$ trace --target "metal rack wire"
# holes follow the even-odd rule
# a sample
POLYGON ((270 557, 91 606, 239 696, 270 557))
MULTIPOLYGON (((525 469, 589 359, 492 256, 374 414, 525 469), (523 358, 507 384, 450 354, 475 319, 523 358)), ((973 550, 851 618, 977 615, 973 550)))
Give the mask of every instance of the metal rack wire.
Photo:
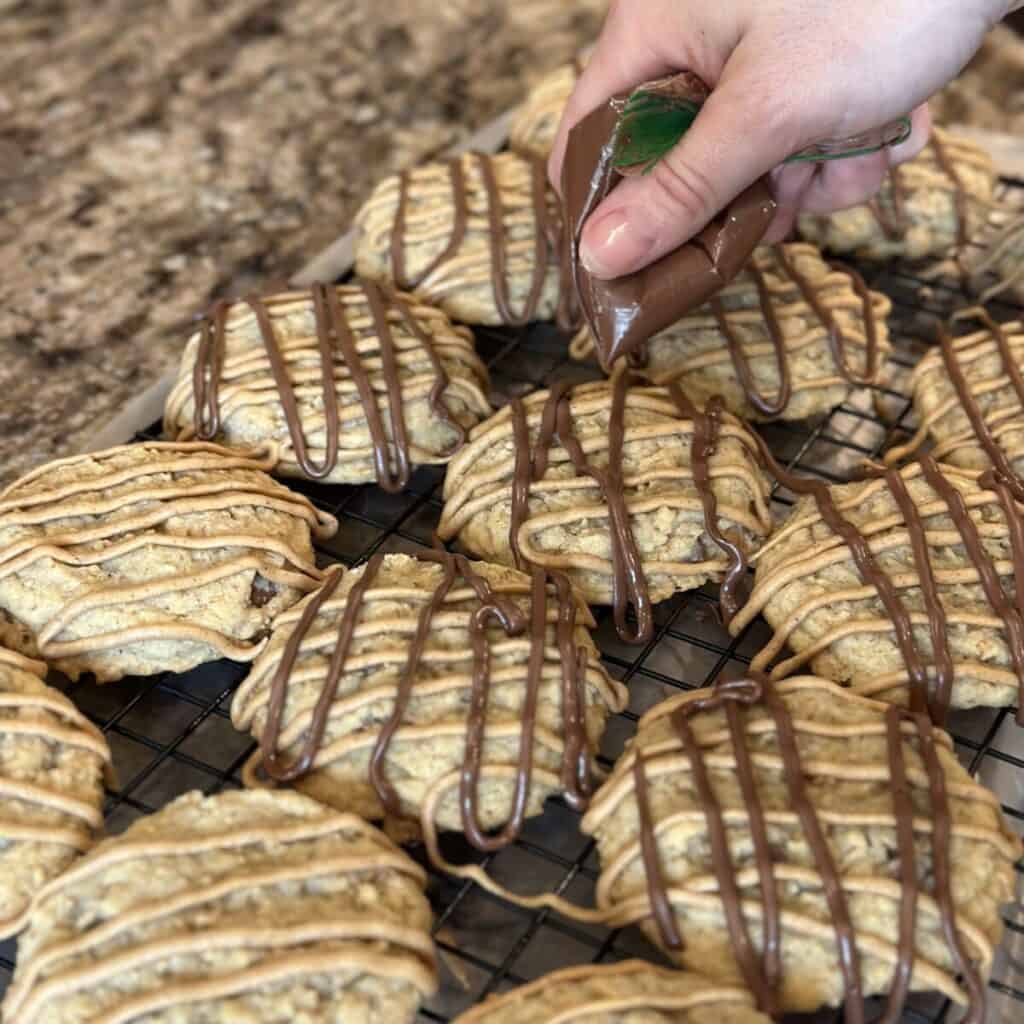
MULTIPOLYGON (((240 785, 239 769, 255 745, 233 729, 227 716, 231 697, 246 668, 222 660, 180 675, 168 674, 98 687, 86 681, 68 687, 73 700, 107 733, 120 782, 106 796, 105 816, 108 830, 115 833, 189 789, 213 792, 240 785)), ((529 912, 497 899, 472 884, 432 873, 429 892, 436 914, 435 935, 442 959, 442 989, 423 1007, 421 1021, 446 1022, 479 999, 562 966, 639 955, 661 959, 636 930, 615 931, 569 923, 549 911, 529 912)), ((771 448, 785 463, 833 482, 846 479, 857 464, 910 433, 907 373, 924 350, 931 314, 942 314, 965 300, 944 284, 929 286, 905 272, 874 272, 871 283, 894 298, 892 375, 886 386, 856 393, 815 424, 779 424, 762 428, 771 448)), ((595 636, 609 671, 630 686, 630 708, 609 722, 600 757, 610 766, 646 709, 678 690, 706 685, 723 670, 739 673, 767 638, 767 628, 759 619, 740 637, 731 639, 715 617, 715 588, 709 587, 667 601, 656 609, 656 636, 640 650, 619 643, 608 613, 598 610, 595 636)), ((440 511, 440 469, 418 470, 404 494, 390 495, 375 487, 298 485, 315 503, 340 518, 339 535, 318 547, 319 563, 361 564, 377 550, 410 552, 429 543, 440 511)), ((599 871, 592 843, 578 831, 578 815, 559 801, 550 801, 543 816, 529 821, 519 841, 484 859, 457 836, 445 837, 445 853, 454 860, 486 859, 489 871, 512 888, 556 891, 589 903, 599 871)), ((1024 834, 1024 730, 1016 729, 1009 710, 954 714, 951 727, 962 762, 999 796, 1013 826, 1024 834)), ((568 361, 563 338, 550 328, 536 327, 523 332, 482 329, 477 332, 478 350, 490 369, 495 404, 566 376, 588 380, 597 369, 568 361)), ((989 1021, 1008 1024, 1024 1015, 1024 915, 1017 907, 991 979, 989 1021)), ((915 995, 904 1018, 917 1024, 955 1019, 948 1000, 915 995)), ((13 970, 14 944, 0 945, 0 993, 13 970)), ((778 487, 772 496, 777 513, 784 514, 792 498, 778 487)), ((156 423, 136 439, 157 437, 156 423)))

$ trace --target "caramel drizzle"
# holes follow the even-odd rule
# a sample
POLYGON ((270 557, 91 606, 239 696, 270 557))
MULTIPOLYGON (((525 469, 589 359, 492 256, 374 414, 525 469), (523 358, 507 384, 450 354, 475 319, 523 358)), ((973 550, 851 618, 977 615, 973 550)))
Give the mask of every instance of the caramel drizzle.
MULTIPOLYGON (((254 313, 277 390, 298 467, 309 479, 322 480, 336 468, 339 454, 340 404, 334 381, 335 358, 338 354, 357 390, 370 435, 378 486, 390 493, 397 493, 407 485, 412 469, 394 334, 389 319, 384 294, 377 284, 366 279, 358 283, 371 314, 374 332, 379 344, 381 368, 387 394, 390 433, 386 430, 370 378, 358 352, 355 337, 335 287, 318 283, 311 288, 319 356, 326 434, 324 458, 318 465, 310 457, 303 429, 302 418, 283 352, 267 304, 261 296, 251 295, 241 301, 254 313)), ((228 302, 220 301, 202 325, 193 374, 193 392, 196 411, 196 436, 204 441, 214 439, 221 427, 218 393, 225 357, 228 302)), ((454 451, 464 443, 465 431, 449 413, 441 398, 450 383, 432 341, 402 299, 396 294, 388 294, 387 301, 400 315, 405 328, 420 342, 436 378, 427 399, 432 412, 457 433, 454 451)))
MULTIPOLYGON (((639 644, 648 642, 653 634, 653 614, 646 575, 631 524, 624 483, 623 462, 626 394, 633 377, 625 372, 614 377, 608 428, 608 462, 606 467, 593 466, 573 430, 570 381, 557 382, 551 389, 544 407, 536 440, 531 446, 525 408, 520 398, 509 404, 515 451, 510 519, 510 542, 516 566, 522 570, 528 564, 519 544, 519 532, 529 515, 529 496, 531 484, 542 479, 547 471, 551 448, 556 438, 567 453, 577 474, 592 478, 607 505, 613 570, 612 603, 616 633, 626 643, 639 644), (633 606, 638 623, 632 630, 627 620, 628 607, 633 606)), ((717 449, 721 424, 721 404, 713 400, 706 411, 700 412, 673 381, 665 388, 682 415, 695 423, 690 455, 695 485, 701 498, 707 532, 730 560, 721 589, 721 606, 728 622, 742 604, 737 592, 748 567, 747 553, 741 544, 725 536, 718 526, 717 500, 710 482, 710 460, 717 449)))
MULTIPOLYGON (((486 198, 492 293, 496 308, 503 324, 512 327, 521 327, 536 319, 548 271, 549 257, 553 255, 559 274, 558 301, 555 320, 558 327, 565 332, 574 332, 580 325, 581 317, 571 276, 570 249, 559 211, 548 204, 545 164, 537 155, 526 153, 517 154, 530 167, 532 212, 534 227, 534 249, 530 283, 521 311, 515 312, 511 306, 512 276, 508 268, 506 234, 501 193, 489 155, 471 152, 466 159, 475 160, 486 198)), ((390 239, 391 274, 398 287, 407 290, 415 290, 438 268, 453 258, 466 239, 469 219, 469 192, 460 157, 447 163, 454 211, 452 230, 445 248, 415 279, 407 275, 405 261, 406 214, 411 190, 410 172, 404 172, 399 176, 397 208, 390 239)))
MULTIPOLYGON (((774 721, 786 790, 815 863, 835 931, 838 960, 845 991, 843 1018, 849 1024, 863 1024, 864 1014, 859 948, 841 876, 822 824, 806 790, 805 775, 792 716, 770 679, 756 674, 749 679, 716 682, 712 689, 675 709, 669 719, 690 764, 696 795, 707 825, 712 864, 732 949, 744 979, 762 1012, 776 1017, 780 1012, 778 990, 781 978, 781 911, 776 892, 772 852, 767 837, 764 806, 755 784, 743 709, 761 706, 774 721), (730 851, 724 814, 714 790, 703 753, 689 720, 698 714, 723 709, 750 829, 763 907, 760 954, 754 946, 743 910, 737 871, 730 851)), ((963 975, 969 995, 968 1023, 979 1024, 984 1020, 985 992, 979 970, 966 954, 956 924, 950 880, 949 848, 953 822, 943 772, 935 747, 931 723, 925 715, 890 705, 886 710, 886 747, 890 766, 901 885, 897 960, 886 1008, 878 1024, 897 1024, 909 990, 914 957, 916 914, 919 890, 913 827, 913 811, 903 749, 903 723, 911 723, 928 780, 932 826, 933 897, 939 908, 944 932, 957 972, 963 975)), ((662 943, 672 951, 684 949, 658 850, 642 751, 638 749, 634 765, 635 794, 640 822, 640 843, 651 909, 662 943)))
MULTIPOLYGON (((419 613, 416 630, 397 686, 393 710, 378 734, 370 759, 369 779, 387 815, 402 816, 401 800, 386 775, 387 754, 413 697, 416 676, 434 620, 459 578, 470 586, 480 604, 470 613, 469 630, 473 654, 473 673, 466 727, 465 762, 460 776, 459 796, 464 832, 474 847, 489 853, 513 843, 522 830, 531 787, 536 719, 545 653, 548 610, 548 575, 534 568, 531 580, 531 613, 529 619, 511 598, 496 593, 465 557, 437 550, 419 551, 418 558, 439 563, 443 569, 442 580, 419 613), (479 793, 491 679, 488 628, 492 622, 510 637, 528 632, 530 644, 514 795, 509 819, 498 835, 488 836, 479 821, 479 793)), ((323 742, 327 723, 351 647, 359 612, 384 560, 384 553, 376 553, 368 562, 347 596, 329 666, 300 753, 287 765, 279 749, 288 684, 302 645, 320 611, 336 590, 343 573, 335 572, 306 607, 288 639, 272 679, 266 721, 259 741, 264 772, 278 782, 289 782, 311 771, 323 742)), ((587 649, 575 645, 576 603, 567 578, 560 574, 551 574, 558 610, 555 633, 562 668, 562 700, 565 737, 561 778, 569 805, 579 810, 586 806, 593 789, 584 710, 587 649)))
MULTIPOLYGON (((881 474, 903 517, 912 550, 929 626, 935 679, 932 687, 925 661, 916 644, 910 614, 890 576, 878 565, 865 534, 852 522, 844 517, 835 503, 829 486, 821 481, 795 475, 780 467, 759 437, 760 455, 777 479, 796 494, 813 496, 822 520, 848 547, 862 582, 875 590, 892 623, 909 679, 909 707, 915 713, 926 712, 937 726, 944 723, 949 710, 955 671, 946 628, 946 616, 931 563, 923 518, 908 492, 900 471, 889 469, 881 474)), ((1024 725, 1024 621, 1020 599, 1024 594, 1024 528, 1009 485, 992 473, 981 485, 995 490, 1008 526, 1018 597, 1017 605, 1006 597, 993 561, 984 548, 976 525, 970 516, 961 494, 946 478, 932 456, 923 453, 915 459, 928 485, 944 502, 978 576, 984 595, 1005 626, 1007 644, 1020 687, 1017 722, 1024 725)))
MULTIPOLYGON (((1024 502, 1024 480, 1016 471, 992 430, 977 402, 958 359, 951 337, 940 324, 938 331, 941 354, 948 376, 954 387, 975 435, 988 456, 999 477, 1005 480, 1016 500, 1024 502)), ((1013 354, 1006 333, 983 309, 977 309, 973 314, 984 323, 996 345, 1004 371, 1009 378, 1020 405, 1024 409, 1024 378, 1013 354)))
MULTIPOLYGON (((354 891, 362 877, 386 874, 409 896, 423 891, 425 872, 375 828, 352 814, 327 813, 313 818, 292 818, 285 809, 253 804, 253 820, 230 831, 198 833, 186 829, 149 840, 129 832, 105 844, 40 890, 38 902, 68 901, 67 892, 98 891, 124 883, 119 872, 144 880, 153 861, 211 855, 233 865, 227 872, 161 899, 145 893, 145 881, 138 882, 138 903, 89 927, 78 927, 67 917, 64 928, 30 959, 24 958, 4 1003, 5 1021, 27 1024, 44 1019, 67 1019, 68 1005, 86 996, 104 1007, 104 1020, 125 1024, 174 1007, 226 999, 271 985, 356 968, 400 978, 426 995, 435 990, 434 949, 428 934, 421 928, 386 915, 359 914, 356 902, 302 922, 260 921, 260 929, 239 928, 231 904, 243 894, 345 879, 354 891), (204 955, 210 949, 260 953, 251 962, 220 975, 204 975, 173 968, 174 958, 204 955), (124 973, 160 961, 166 969, 149 987, 118 990, 124 973), (307 848, 307 856, 278 858, 282 847, 307 848), (187 918, 202 913, 205 926, 187 928, 187 918)), ((223 798, 212 797, 211 809, 223 798)))
POLYGON ((0 551, 0 579, 15 576, 43 557, 76 569, 107 563, 145 547, 170 547, 186 552, 215 551, 217 555, 205 569, 176 572, 150 579, 134 574, 81 588, 35 631, 40 654, 55 661, 156 639, 186 641, 211 647, 221 657, 250 662, 263 646, 255 639, 234 637, 202 622, 188 622, 163 613, 159 597, 255 572, 274 583, 304 592, 313 590, 323 576, 301 548, 269 531, 243 532, 223 525, 217 533, 201 536, 162 534, 161 525, 176 517, 203 512, 217 513, 241 505, 292 517, 319 538, 332 535, 337 525, 332 516, 317 512, 310 502, 264 475, 274 463, 267 451, 235 451, 208 443, 145 442, 144 457, 103 474, 63 483, 62 470, 85 458, 99 461, 126 452, 140 452, 139 445, 124 446, 84 457, 76 456, 43 466, 9 487, 0 497, 0 531, 12 527, 30 527, 0 551), (60 641, 60 636, 81 616, 99 609, 150 603, 151 613, 135 624, 60 641), (46 524, 56 519, 71 520, 82 516, 86 523, 46 532, 46 524), (49 487, 19 496, 22 486, 47 476, 49 487), (232 478, 231 470, 248 471, 244 479, 232 478), (114 496, 106 492, 119 485, 124 488, 114 496))

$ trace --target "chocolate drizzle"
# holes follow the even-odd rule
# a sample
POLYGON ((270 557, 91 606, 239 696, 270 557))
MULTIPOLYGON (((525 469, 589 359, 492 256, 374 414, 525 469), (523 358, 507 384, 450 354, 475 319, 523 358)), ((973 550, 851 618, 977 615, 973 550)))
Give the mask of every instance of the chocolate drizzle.
MULTIPOLYGON (((931 563, 924 520, 907 489, 901 472, 893 469, 879 472, 903 517, 913 555, 929 629, 934 682, 930 682, 927 662, 917 646, 910 614, 891 577, 878 565, 865 534, 838 509, 827 483, 789 473, 775 461, 762 440, 758 439, 761 457, 778 481, 798 495, 812 495, 824 523, 847 545, 863 584, 873 588, 892 622, 896 639, 908 673, 910 710, 916 713, 927 712, 934 724, 942 725, 949 713, 955 671, 948 639, 946 617, 931 563)), ((959 491, 950 483, 932 456, 923 453, 915 460, 925 481, 944 503, 989 603, 1004 625, 1006 641, 1020 688, 1017 721, 1024 725, 1024 619, 1020 599, 1024 594, 1024 526, 1009 485, 995 474, 982 478, 982 486, 994 490, 1008 527, 1018 600, 1016 604, 1006 596, 993 560, 984 548, 979 531, 959 491)))
POLYGON ((914 809, 906 769, 901 726, 903 716, 895 704, 886 708, 886 746, 890 769, 890 784, 893 800, 893 813, 896 830, 900 891, 899 928, 897 939, 898 954, 886 1009, 878 1024, 898 1024, 909 988, 912 974, 917 914, 918 892, 915 843, 913 827, 914 809))
MULTIPOLYGON (((975 435, 993 465, 996 472, 1007 484, 1017 501, 1024 501, 1024 480, 1016 471, 991 429, 973 394, 960 363, 950 335, 940 324, 938 330, 940 349, 947 374, 954 387, 975 435)), ((995 343, 1004 371, 1009 378, 1020 404, 1024 409, 1024 378, 1012 352, 1005 332, 983 309, 977 309, 973 314, 983 322, 995 343)))
MULTIPOLYGON (((510 514, 509 538, 516 566, 522 570, 528 565, 519 543, 519 534, 528 517, 530 485, 542 479, 547 471, 551 448, 556 438, 568 455, 577 474, 593 479, 607 507, 613 573, 612 592, 613 615, 617 634, 625 643, 647 643, 653 634, 652 605, 641 557, 631 525, 623 475, 623 450, 626 436, 625 415, 628 388, 635 379, 628 373, 620 373, 611 381, 612 395, 608 426, 608 462, 604 468, 591 463, 573 430, 570 381, 561 381, 551 388, 543 409, 536 440, 531 444, 525 408, 520 398, 509 403, 515 453, 510 514), (637 623, 635 629, 626 621, 629 606, 634 607, 637 623)), ((691 457, 694 482, 702 502, 706 532, 731 560, 720 592, 723 611, 727 622, 741 605, 737 592, 749 564, 742 544, 724 535, 718 526, 717 500, 710 482, 710 460, 717 450, 721 426, 722 405, 713 400, 705 412, 698 410, 673 382, 665 389, 678 408, 680 415, 694 423, 691 457)))
POLYGON ((224 362, 224 339, 229 302, 222 300, 214 304, 209 314, 202 320, 193 373, 193 386, 196 428, 196 436, 201 440, 211 441, 220 431, 220 412, 218 398, 218 390, 224 362))
POLYGON ((752 260, 749 270, 757 288, 760 307, 770 336, 774 352, 779 385, 775 401, 769 402, 757 389, 750 364, 743 350, 742 342, 734 330, 721 299, 714 295, 710 300, 710 309, 726 342, 733 366, 750 404, 763 416, 776 418, 786 407, 790 399, 792 384, 783 331, 770 296, 764 274, 752 260))
MULTIPOLYGON (((1019 682, 1018 724, 1024 723, 1024 611, 1006 596, 993 560, 984 548, 977 526, 970 516, 962 496, 948 481, 933 458, 927 454, 919 457, 918 461, 929 484, 945 502, 970 560, 976 568, 981 586, 995 613, 1004 623, 1007 644, 1013 666, 1019 682)), ((1008 488, 997 479, 990 482, 996 491, 1001 509, 1007 521, 1013 559, 1015 580, 1019 582, 1024 574, 1024 550, 1019 546, 1022 534, 1019 523, 1012 523, 1019 514, 1008 488)))
MULTIPOLYGON (((394 334, 388 315, 389 308, 398 312, 405 327, 420 343, 436 377, 428 398, 431 411, 457 433, 456 449, 465 441, 465 431, 449 413, 442 398, 449 381, 431 340, 402 299, 394 293, 385 294, 378 284, 366 280, 358 282, 372 319, 387 396, 387 408, 390 430, 385 429, 382 413, 336 287, 315 283, 311 289, 315 320, 326 434, 324 459, 318 464, 310 458, 297 399, 288 371, 287 358, 278 338, 266 300, 253 294, 242 301, 255 315, 299 469, 311 479, 325 479, 336 467, 339 454, 340 412, 334 365, 339 358, 357 389, 370 436, 378 484, 385 490, 395 494, 408 484, 411 463, 394 334)), ((196 435, 200 440, 211 440, 221 431, 219 391, 225 355, 228 302, 218 302, 202 324, 193 374, 196 435)))
MULTIPOLYGON (((755 781, 745 719, 748 709, 761 707, 773 720, 786 792, 814 862, 835 932, 837 957, 844 988, 844 1020, 849 1024, 864 1024, 860 955, 851 911, 826 830, 808 794, 794 717, 771 681, 757 673, 748 679, 717 682, 712 688, 680 704, 670 715, 671 726, 690 764, 697 805, 702 809, 707 827, 713 871, 734 956, 744 980, 763 1012, 778 1017, 782 962, 781 916, 763 803, 755 781), (700 713, 722 710, 726 717, 730 745, 746 811, 763 906, 760 949, 755 948, 744 912, 737 870, 730 849, 725 817, 711 780, 705 756, 690 721, 700 713)), ((970 1003, 966 1020, 978 1024, 984 1019, 985 991, 978 969, 966 954, 957 929, 951 888, 949 855, 952 821, 944 775, 928 716, 891 705, 885 711, 886 750, 890 773, 901 890, 895 968, 887 1004, 878 1024, 897 1024, 910 986, 916 943, 915 933, 920 884, 913 825, 914 812, 903 747, 915 739, 927 779, 931 815, 932 891, 955 968, 964 978, 970 1003)), ((634 765, 635 794, 639 818, 640 842, 651 912, 663 946, 676 952, 684 947, 664 874, 652 815, 646 765, 652 762, 637 748, 634 765)))
POLYGON ((392 279, 400 290, 412 291, 440 266, 453 257, 465 239, 468 220, 468 196, 461 159, 456 157, 445 164, 451 187, 453 212, 451 233, 444 249, 413 280, 407 276, 404 252, 404 237, 409 194, 410 171, 404 169, 399 176, 398 197, 394 223, 391 234, 390 251, 392 270, 392 279))
POLYGON ((877 372, 878 334, 871 303, 871 294, 861 276, 854 269, 834 264, 830 265, 833 270, 847 274, 862 303, 866 340, 866 356, 864 374, 857 374, 848 364, 845 336, 833 313, 821 300, 815 288, 798 269, 787 253, 784 247, 780 246, 777 251, 780 265, 797 286, 804 300, 827 329, 834 363, 840 374, 851 384, 862 386, 871 384, 877 372))
POLYGON ((524 407, 518 398, 511 403, 516 450, 510 530, 516 565, 522 569, 524 560, 518 544, 519 527, 527 519, 529 484, 541 478, 547 470, 550 448, 556 437, 569 456, 577 473, 592 478, 607 503, 613 568, 613 613, 617 633, 625 643, 644 643, 653 633, 652 609, 641 557, 630 524, 630 516, 624 493, 622 454, 625 436, 624 416, 628 381, 624 374, 613 382, 612 401, 608 427, 609 442, 608 465, 603 468, 591 464, 573 430, 570 399, 571 381, 561 381, 552 388, 544 408, 539 433, 533 448, 529 448, 524 407), (635 611, 638 626, 632 631, 626 620, 627 607, 631 604, 635 611))
MULTIPOLYGON (((774 249, 780 271, 794 283, 806 303, 825 328, 834 363, 839 374, 852 385, 863 386, 873 383, 878 369, 879 335, 873 309, 871 292, 859 274, 851 268, 834 264, 829 265, 833 271, 847 275, 862 304, 866 354, 864 373, 857 373, 849 365, 845 334, 833 313, 822 301, 817 290, 787 253, 785 247, 780 245, 774 249)), ((744 353, 742 341, 734 329, 722 300, 715 295, 710 299, 709 306, 727 346, 734 369, 750 404, 764 417, 773 418, 781 414, 789 404, 792 388, 790 368, 786 353, 785 337, 769 291, 765 275, 753 259, 747 268, 757 289, 760 308, 772 343, 779 383, 776 397, 771 402, 757 390, 749 361, 744 353)))
POLYGON ((954 206, 957 223, 956 245, 959 249, 966 245, 969 239, 968 226, 968 195, 954 163, 946 149, 937 132, 933 131, 930 137, 930 144, 938 164, 954 186, 954 206))
MULTIPOLYGON (((401 800, 385 774, 388 751, 407 714, 415 689, 417 675, 436 617, 460 580, 470 587, 478 603, 468 614, 473 660, 472 682, 466 721, 466 746, 459 786, 459 798, 464 831, 470 842, 482 851, 494 851, 511 843, 521 832, 530 794, 538 701, 543 674, 549 605, 549 579, 557 604, 555 635, 560 656, 564 744, 561 779, 569 805, 582 810, 594 790, 584 708, 588 654, 575 640, 577 605, 567 578, 533 569, 529 617, 511 597, 495 592, 465 557, 440 550, 423 550, 416 557, 442 566, 442 580, 420 610, 415 631, 396 689, 393 709, 381 728, 370 757, 369 779, 387 815, 402 816, 401 800), (493 624, 510 637, 526 633, 530 642, 512 809, 505 825, 497 835, 488 836, 480 824, 478 806, 491 677, 488 631, 493 624)), ((259 740, 264 773, 278 782, 289 782, 313 770, 351 648, 359 614, 387 556, 380 552, 371 557, 347 595, 330 661, 300 752, 286 765, 279 750, 288 686, 303 643, 326 602, 334 595, 343 574, 335 571, 305 608, 283 650, 271 683, 266 722, 259 740)))
MULTIPOLYGON (((536 319, 550 264, 554 262, 560 272, 556 324, 564 331, 575 331, 580 323, 570 271, 568 245, 558 209, 549 204, 545 165, 538 156, 525 153, 516 154, 529 166, 531 206, 534 229, 534 247, 529 288, 521 310, 515 312, 511 307, 512 276, 508 264, 506 232, 501 191, 495 176, 492 156, 473 152, 465 158, 475 162, 484 193, 488 224, 487 239, 489 248, 492 292, 496 308, 503 324, 518 328, 536 319)), ((407 290, 415 290, 439 267, 453 258, 466 240, 469 216, 469 193, 461 157, 447 163, 454 212, 451 233, 444 249, 414 279, 408 276, 405 264, 405 237, 406 215, 412 186, 409 171, 399 177, 397 208, 390 238, 391 275, 398 287, 407 290)))
POLYGON ((729 566, 720 585, 719 604, 724 625, 728 625, 743 603, 741 588, 749 567, 748 553, 742 543, 721 531, 717 511, 717 498, 711 484, 710 473, 710 461, 718 447, 724 406, 720 396, 712 396, 702 412, 684 394, 675 380, 667 383, 667 390, 683 416, 693 421, 694 431, 691 446, 691 466, 695 484, 702 503, 706 531, 715 543, 730 559, 729 566))

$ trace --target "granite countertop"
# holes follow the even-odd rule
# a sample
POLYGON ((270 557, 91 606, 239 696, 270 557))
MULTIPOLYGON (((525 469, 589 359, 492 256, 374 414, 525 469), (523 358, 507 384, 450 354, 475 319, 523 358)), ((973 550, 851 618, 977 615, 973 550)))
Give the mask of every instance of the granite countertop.
POLYGON ((595 35, 607 0, 339 0, 91 0, 0 0, 0 456, 0 482, 87 443, 90 432, 174 363, 191 319, 215 298, 284 279, 345 229, 360 201, 380 176, 432 154, 518 101, 527 85, 595 35))

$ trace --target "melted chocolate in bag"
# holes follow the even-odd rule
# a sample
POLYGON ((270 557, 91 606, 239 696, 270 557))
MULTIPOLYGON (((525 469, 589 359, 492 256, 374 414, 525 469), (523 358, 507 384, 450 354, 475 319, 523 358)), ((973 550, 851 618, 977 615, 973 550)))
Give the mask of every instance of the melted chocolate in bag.
MULTIPOLYGON (((610 100, 587 115, 570 131, 562 174, 564 215, 571 242, 571 269, 584 314, 594 336, 600 361, 606 369, 619 357, 637 350, 646 340, 710 298, 740 271, 770 225, 776 208, 765 177, 757 181, 735 199, 694 238, 642 270, 611 281, 593 278, 578 259, 580 237, 587 218, 623 178, 613 163, 620 130, 620 111, 628 96, 623 95, 610 100)), ((706 97, 707 90, 695 75, 684 73, 648 86, 652 90, 689 93, 699 103, 706 97)))

